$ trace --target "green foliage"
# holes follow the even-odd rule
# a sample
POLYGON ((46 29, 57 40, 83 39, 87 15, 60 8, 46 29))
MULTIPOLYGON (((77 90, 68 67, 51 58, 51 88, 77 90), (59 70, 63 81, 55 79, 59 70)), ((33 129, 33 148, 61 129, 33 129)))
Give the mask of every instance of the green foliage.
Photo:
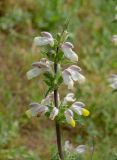
POLYGON ((31 151, 28 151, 26 147, 20 146, 18 148, 17 144, 15 147, 15 144, 12 144, 14 138, 16 141, 19 137, 18 134, 19 126, 18 121, 13 121, 12 119, 10 120, 5 120, 5 116, 4 118, 1 114, 0 116, 0 159, 3 160, 10 160, 14 159, 23 160, 37 160, 37 159, 39 160, 39 156, 37 157, 38 156, 31 151))
POLYGON ((18 129, 18 121, 13 122, 9 121, 11 122, 9 124, 5 122, 5 118, 1 115, 0 116, 0 134, 1 132, 0 137, 1 141, 0 142, 0 147, 3 147, 7 145, 12 139, 12 138, 16 138, 17 137, 18 129))
MULTIPOLYGON (((75 153, 66 152, 65 154, 64 152, 64 159, 67 160, 83 160, 83 156, 79 155, 75 153)), ((60 160, 58 156, 58 154, 54 153, 52 156, 51 160, 60 160)))
POLYGON ((36 156, 33 152, 29 151, 31 152, 27 151, 28 150, 24 147, 19 147, 21 148, 15 148, 7 149, 3 149, 0 151, 0 155, 1 157, 0 158, 2 158, 2 160, 7 160, 5 159, 10 160, 16 159, 21 160, 39 160, 39 156, 36 156))
POLYGON ((0 29, 4 31, 10 32, 16 29, 18 32, 18 30, 22 30, 26 28, 24 27, 23 26, 27 25, 29 20, 30 20, 30 14, 27 12, 22 12, 24 11, 19 8, 12 8, 14 9, 9 9, 4 16, 0 18, 0 29), (23 25, 20 25, 21 24, 23 25))

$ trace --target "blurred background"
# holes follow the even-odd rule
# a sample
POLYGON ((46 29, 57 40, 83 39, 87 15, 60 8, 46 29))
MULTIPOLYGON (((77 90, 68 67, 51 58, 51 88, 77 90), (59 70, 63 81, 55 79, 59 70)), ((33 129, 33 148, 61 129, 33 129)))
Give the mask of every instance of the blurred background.
MULTIPOLYGON (((82 69, 87 81, 83 86, 76 85, 76 97, 87 105, 92 115, 88 118, 80 119, 76 128, 71 128, 68 126, 62 126, 63 145, 66 140, 69 140, 76 146, 80 144, 85 144, 91 146, 94 141, 95 147, 93 160, 117 160, 117 93, 112 93, 112 90, 109 86, 107 79, 109 74, 113 73, 117 73, 117 48, 112 44, 111 39, 112 35, 117 34, 117 23, 113 20, 117 11, 114 9, 117 4, 117 0, 42 0, 0 0, 0 160, 33 160, 46 159, 50 159, 53 150, 56 144, 56 140, 54 126, 55 123, 45 118, 28 120, 24 114, 28 107, 28 104, 33 101, 40 101, 43 97, 46 91, 46 88, 41 78, 37 78, 32 81, 27 81, 25 74, 30 68, 32 62, 39 60, 39 54, 32 54, 32 46, 33 38, 39 35, 41 31, 48 31, 54 34, 57 32, 61 32, 62 26, 65 23, 66 19, 70 19, 68 30, 71 34, 70 40, 75 44, 75 50, 79 56, 79 60, 78 64, 82 69)), ((67 92, 67 87, 61 94, 62 98, 67 92)), ((84 160, 90 160, 90 155, 86 156, 84 155, 84 160)))

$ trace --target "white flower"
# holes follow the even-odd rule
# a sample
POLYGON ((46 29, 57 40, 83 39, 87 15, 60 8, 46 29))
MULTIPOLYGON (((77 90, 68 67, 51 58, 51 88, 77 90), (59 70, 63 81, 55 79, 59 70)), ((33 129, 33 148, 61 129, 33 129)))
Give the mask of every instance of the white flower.
POLYGON ((63 80, 66 85, 68 85, 68 89, 73 89, 74 83, 74 81, 78 81, 81 85, 81 83, 84 83, 85 79, 85 77, 79 72, 81 71, 80 67, 76 66, 77 65, 73 65, 63 71, 62 74, 63 80))
POLYGON ((90 112, 86 109, 84 108, 85 104, 81 102, 76 102, 74 103, 73 103, 71 107, 70 108, 70 109, 78 114, 78 115, 89 116, 90 112))
POLYGON ((108 80, 109 80, 110 84, 110 85, 113 89, 117 89, 117 75, 115 74, 111 74, 108 80))
POLYGON ((52 46, 54 45, 54 40, 52 36, 49 32, 41 32, 41 35, 43 36, 35 37, 34 40, 34 44, 35 46, 39 46, 48 45, 48 44, 52 46))
POLYGON ((112 37, 112 41, 116 46, 117 44, 117 35, 113 35, 112 37))
POLYGON ((79 81, 79 83, 84 83, 85 79, 85 77, 80 73, 81 69, 81 68, 75 65, 73 65, 69 67, 68 70, 70 72, 71 76, 74 81, 79 81))
POLYGON ((62 73, 63 80, 66 85, 68 85, 68 89, 73 89, 74 83, 72 78, 71 75, 67 69, 65 69, 62 73))
POLYGON ((75 148, 68 140, 66 142, 65 140, 64 150, 67 152, 72 152, 78 154, 76 153, 80 154, 84 153, 86 150, 86 145, 80 145, 75 148))
POLYGON ((26 113, 29 118, 32 117, 40 117, 40 116, 45 114, 48 110, 48 107, 40 104, 38 103, 32 102, 34 103, 32 103, 28 106, 30 106, 30 109, 26 111, 26 113))
POLYGON ((70 42, 66 42, 62 44, 61 48, 64 53, 65 57, 66 57, 72 61, 74 62, 78 61, 78 55, 71 49, 74 47, 70 42))
POLYGON ((74 93, 69 93, 65 96, 67 97, 64 97, 63 104, 67 104, 67 102, 73 102, 77 99, 74 98, 74 93))
POLYGON ((73 145, 69 142, 71 141, 66 140, 68 141, 65 141, 64 148, 65 151, 68 152, 66 151, 72 152, 74 149, 73 145))
POLYGON ((47 60, 46 58, 42 58, 39 62, 36 62, 32 64, 32 68, 33 66, 34 68, 28 71, 26 75, 27 75, 28 80, 32 79, 32 78, 36 77, 42 73, 45 72, 49 71, 47 72, 51 72, 52 68, 51 70, 51 66, 52 62, 47 60))
POLYGON ((77 146, 74 150, 75 152, 81 154, 85 152, 86 150, 86 145, 81 145, 77 146))
POLYGON ((52 120, 54 120, 56 116, 57 116, 59 112, 58 108, 54 107, 51 113, 49 118, 52 120))
POLYGON ((75 127, 75 122, 73 118, 73 114, 72 110, 68 109, 64 112, 66 119, 66 121, 73 127, 75 127))
POLYGON ((28 71, 26 75, 28 80, 32 79, 32 78, 36 77, 43 72, 41 71, 43 70, 41 70, 37 67, 34 68, 28 71))

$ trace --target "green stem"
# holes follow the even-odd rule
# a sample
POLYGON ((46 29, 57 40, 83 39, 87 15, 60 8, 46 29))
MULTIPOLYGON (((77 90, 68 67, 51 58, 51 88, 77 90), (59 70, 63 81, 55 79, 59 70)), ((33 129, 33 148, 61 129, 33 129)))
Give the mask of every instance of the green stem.
MULTIPOLYGON (((61 131, 59 123, 57 121, 55 122, 56 128, 56 130, 57 144, 59 156, 61 160, 64 160, 64 157, 62 149, 61 138, 61 131)), ((63 28, 63 30, 61 34, 61 36, 56 49, 56 57, 58 53, 59 52, 59 48, 61 41, 62 35, 63 37, 64 32, 67 27, 69 22, 67 22, 63 28)), ((58 103, 58 89, 55 89, 54 92, 54 99, 55 107, 59 108, 58 103)), ((54 64, 54 71, 56 75, 58 72, 58 64, 56 61, 54 64)))

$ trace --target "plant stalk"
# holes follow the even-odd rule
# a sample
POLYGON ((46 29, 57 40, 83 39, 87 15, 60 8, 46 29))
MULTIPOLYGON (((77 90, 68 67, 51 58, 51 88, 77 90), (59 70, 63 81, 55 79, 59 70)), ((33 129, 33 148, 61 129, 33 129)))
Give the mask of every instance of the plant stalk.
MULTIPOLYGON (((56 121, 55 124, 56 122, 55 126, 56 124, 56 132, 57 142, 58 152, 61 160, 64 160, 64 158, 62 150, 61 137, 61 131, 59 123, 56 121)), ((58 89, 55 89, 54 92, 54 99, 55 107, 59 108, 57 107, 59 107, 58 104, 58 89)), ((58 64, 56 63, 54 63, 54 69, 56 75, 58 71, 58 64)), ((57 51, 58 53, 58 49, 57 47, 57 51)))

